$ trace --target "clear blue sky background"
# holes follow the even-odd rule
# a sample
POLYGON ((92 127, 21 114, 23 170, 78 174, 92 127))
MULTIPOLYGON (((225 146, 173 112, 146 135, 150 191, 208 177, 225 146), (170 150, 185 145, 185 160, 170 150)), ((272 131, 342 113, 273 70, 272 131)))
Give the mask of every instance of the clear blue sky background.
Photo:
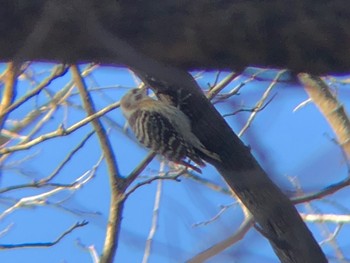
MULTIPOLYGON (((290 195, 294 189, 287 177, 296 178, 306 193, 316 191, 347 177, 347 168, 341 150, 332 140, 334 136, 326 121, 312 103, 294 112, 295 107, 308 98, 302 87, 290 83, 291 77, 287 73, 269 96, 276 95, 271 103, 258 114, 252 125, 242 138, 245 143, 251 146, 253 154, 275 182, 290 195)), ((108 215, 110 192, 106 167, 103 162, 92 180, 76 192, 65 191, 51 197, 48 205, 18 209, 0 221, 0 231, 12 224, 11 230, 0 237, 0 244, 13 244, 29 242, 49 242, 55 240, 60 234, 78 221, 89 220, 88 226, 77 229, 53 247, 9 250, 0 251, 0 262, 92 262, 90 254, 78 245, 77 240, 86 246, 94 245, 100 254, 103 246, 108 215), (61 208, 53 204, 63 200, 61 208)), ((240 208, 231 197, 215 191, 184 177, 181 182, 163 181, 159 223, 150 258, 150 263, 173 262, 183 262, 201 251, 233 234, 243 218, 240 208), (194 227, 196 223, 209 220, 220 211, 220 206, 234 204, 211 224, 194 227)), ((92 129, 90 124, 68 136, 47 141, 28 150, 17 153, 5 162, 0 180, 0 189, 13 185, 26 183, 46 177, 60 164, 65 157, 92 129)), ((117 253, 116 262, 141 262, 152 219, 152 213, 157 181, 138 189, 127 200, 123 218, 119 249, 117 253)), ((110 67, 101 67, 86 79, 97 108, 101 109, 119 99, 130 88, 135 86, 135 80, 128 70, 110 67)), ((104 118, 104 122, 114 149, 120 171, 125 177, 146 156, 147 151, 136 144, 131 133, 127 136, 123 131, 125 120, 118 109, 106 114, 113 123, 104 118)), ((267 241, 254 230, 250 230, 242 241, 215 258, 211 262, 278 262, 267 241)), ((274 77, 277 71, 268 71, 242 88, 239 95, 234 96, 224 102, 216 104, 217 109, 224 115, 240 109, 253 107, 274 77)), ((71 183, 88 170, 96 163, 101 153, 97 139, 94 135, 73 158, 55 179, 56 183, 71 183)), ((79 95, 75 89, 67 105, 58 108, 47 124, 34 137, 55 130, 62 122, 66 128, 84 117, 86 113, 79 108, 81 104, 79 95)), ((312 202, 313 213, 327 213, 350 214, 349 189, 343 190, 320 201, 312 202)), ((30 91, 34 80, 39 82, 47 76, 53 65, 38 63, 30 67, 34 79, 19 80, 16 100, 30 91)), ((46 102, 48 94, 42 91, 39 96, 30 100, 10 115, 6 127, 11 127, 11 121, 20 120, 34 108, 46 102)), ((0 213, 21 197, 42 193, 40 189, 25 189, 0 195, 0 213)), ((350 226, 345 224, 335 240, 346 256, 350 260, 350 226)), ((225 118, 237 134, 246 122, 251 112, 243 112, 225 118)), ((340 100, 350 112, 350 91, 347 85, 338 84, 336 89, 340 100)), ((69 71, 65 76, 54 81, 47 89, 55 94, 72 80, 69 71)), ((220 177, 211 166, 203 171, 203 177, 225 187, 220 177)), ((136 182, 157 174, 159 163, 155 159, 136 182)), ((198 81, 201 87, 205 89, 215 81, 216 73, 205 73, 198 81)), ((252 75, 257 69, 248 69, 243 76, 226 88, 227 92, 252 75)), ((320 234, 320 226, 312 223, 310 227, 319 241, 325 239, 320 234)), ((335 254, 329 243, 322 246, 331 261, 335 254)), ((300 211, 308 211, 304 205, 298 205, 300 211)), ((336 224, 327 224, 332 232, 336 224)), ((0 73, 7 65, 1 64, 0 73)), ((30 129, 20 132, 24 136, 30 129)))

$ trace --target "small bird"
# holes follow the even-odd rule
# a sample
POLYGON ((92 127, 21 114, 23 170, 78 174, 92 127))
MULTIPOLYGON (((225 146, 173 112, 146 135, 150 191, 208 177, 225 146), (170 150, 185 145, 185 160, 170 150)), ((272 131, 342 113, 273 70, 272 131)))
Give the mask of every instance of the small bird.
POLYGON ((200 169, 185 161, 187 157, 202 168, 205 164, 197 152, 204 154, 213 159, 220 161, 219 156, 215 153, 208 151, 205 147, 192 132, 190 119, 178 108, 155 99, 148 97, 146 88, 131 90, 125 94, 121 100, 120 105, 121 109, 136 137, 142 145, 165 157, 167 159, 176 163, 181 164, 194 170, 201 173, 200 169))

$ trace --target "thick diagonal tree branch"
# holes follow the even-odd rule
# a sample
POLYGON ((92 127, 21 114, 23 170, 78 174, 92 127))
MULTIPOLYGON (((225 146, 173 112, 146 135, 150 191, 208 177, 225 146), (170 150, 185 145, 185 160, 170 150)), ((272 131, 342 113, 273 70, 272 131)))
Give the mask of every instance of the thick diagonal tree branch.
POLYGON ((291 202, 270 179, 252 155, 249 148, 244 145, 231 129, 222 117, 204 95, 194 80, 190 75, 173 68, 165 67, 155 63, 150 63, 147 72, 136 70, 136 72, 145 83, 152 88, 160 99, 170 101, 180 107, 191 119, 193 131, 208 149, 218 154, 223 162, 208 159, 218 170, 230 187, 250 211, 270 242, 277 255, 282 262, 327 262, 325 256, 291 202))

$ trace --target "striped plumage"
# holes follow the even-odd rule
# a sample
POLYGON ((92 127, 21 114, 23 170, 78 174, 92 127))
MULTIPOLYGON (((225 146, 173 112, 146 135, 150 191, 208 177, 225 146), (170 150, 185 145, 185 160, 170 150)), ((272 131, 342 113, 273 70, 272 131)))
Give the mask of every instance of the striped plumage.
POLYGON ((147 96, 146 89, 132 89, 121 99, 121 108, 131 128, 134 132, 138 140, 146 147, 165 157, 169 160, 192 168, 198 171, 201 171, 184 161, 187 157, 200 166, 206 166, 198 154, 198 150, 214 159, 220 160, 216 153, 208 152, 196 136, 192 133, 191 128, 190 120, 182 111, 175 107, 158 100, 153 99, 147 96))

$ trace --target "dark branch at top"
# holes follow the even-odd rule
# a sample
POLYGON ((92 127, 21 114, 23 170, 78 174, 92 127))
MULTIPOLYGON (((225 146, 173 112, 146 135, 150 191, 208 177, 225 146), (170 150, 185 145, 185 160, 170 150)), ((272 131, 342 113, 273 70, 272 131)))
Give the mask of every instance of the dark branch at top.
POLYGON ((96 33, 86 21, 92 18, 99 22, 105 30, 114 36, 122 39, 147 56, 159 61, 185 70, 194 69, 223 69, 240 70, 247 66, 257 66, 287 68, 297 72, 306 72, 314 74, 350 72, 350 6, 347 0, 271 0, 267 1, 253 0, 214 1, 204 0, 183 1, 173 0, 158 1, 112 0, 3 0, 0 12, 0 60, 6 61, 12 59, 75 62, 94 61, 103 63, 124 64, 117 59, 100 43, 96 33))

